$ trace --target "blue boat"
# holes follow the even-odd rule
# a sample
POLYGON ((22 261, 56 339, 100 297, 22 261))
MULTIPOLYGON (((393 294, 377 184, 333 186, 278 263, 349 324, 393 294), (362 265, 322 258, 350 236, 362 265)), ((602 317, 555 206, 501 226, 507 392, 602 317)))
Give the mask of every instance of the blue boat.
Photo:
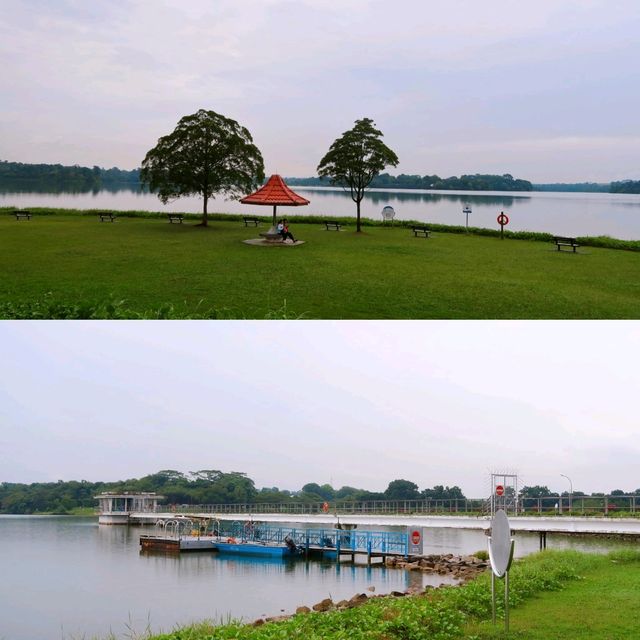
POLYGON ((276 543, 249 541, 238 541, 232 538, 230 538, 225 541, 216 541, 212 543, 214 550, 223 553, 243 555, 262 556, 278 558, 290 557, 298 553, 295 545, 280 544, 276 543))

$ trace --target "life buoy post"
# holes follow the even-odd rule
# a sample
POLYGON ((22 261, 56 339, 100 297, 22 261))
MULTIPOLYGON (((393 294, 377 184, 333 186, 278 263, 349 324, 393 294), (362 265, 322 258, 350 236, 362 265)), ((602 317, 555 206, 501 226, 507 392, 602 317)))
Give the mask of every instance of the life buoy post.
POLYGON ((501 239, 504 239, 504 226, 508 225, 509 221, 509 217, 503 212, 502 212, 497 216, 497 221, 500 225, 501 231, 501 239))

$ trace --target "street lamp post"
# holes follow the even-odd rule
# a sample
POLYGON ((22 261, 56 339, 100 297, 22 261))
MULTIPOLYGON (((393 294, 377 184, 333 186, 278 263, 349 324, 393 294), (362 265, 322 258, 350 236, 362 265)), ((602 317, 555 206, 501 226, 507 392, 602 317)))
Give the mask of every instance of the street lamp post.
POLYGON ((570 514, 572 510, 573 485, 572 484, 571 478, 564 474, 560 474, 560 476, 565 478, 568 480, 570 487, 569 508, 570 514))

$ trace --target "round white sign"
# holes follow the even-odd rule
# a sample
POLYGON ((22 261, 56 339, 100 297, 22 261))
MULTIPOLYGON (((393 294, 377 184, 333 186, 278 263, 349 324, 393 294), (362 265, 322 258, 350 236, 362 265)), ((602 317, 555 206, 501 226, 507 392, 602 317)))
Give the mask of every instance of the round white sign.
POLYGON ((493 519, 491 525, 491 536, 489 539, 489 553, 491 566, 495 575, 500 578, 509 570, 513 556, 513 542, 510 535, 510 526, 506 515, 503 510, 498 510, 493 519))

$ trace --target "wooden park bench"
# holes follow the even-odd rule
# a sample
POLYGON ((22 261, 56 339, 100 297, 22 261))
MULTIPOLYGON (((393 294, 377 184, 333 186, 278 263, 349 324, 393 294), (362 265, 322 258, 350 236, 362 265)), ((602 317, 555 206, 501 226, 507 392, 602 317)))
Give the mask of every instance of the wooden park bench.
POLYGON ((418 237, 420 235, 426 238, 430 237, 431 231, 428 227, 424 226, 412 226, 412 230, 414 234, 414 237, 418 237))
POLYGON ((32 215, 30 211, 26 210, 15 210, 14 213, 16 220, 27 219, 25 220, 30 220, 32 215))
POLYGON ((254 217, 250 217, 244 216, 243 219, 245 227, 252 225, 256 227, 260 225, 260 221, 258 218, 254 217))
POLYGON ((579 246, 575 238, 561 237, 555 237, 554 240, 558 251, 561 251, 561 247, 566 246, 571 247, 574 253, 579 246))
POLYGON ((173 224, 174 222, 182 224, 183 220, 183 214, 168 213, 167 215, 170 223, 173 224))
POLYGON ((326 231, 333 230, 340 231, 342 224, 334 221, 324 221, 324 225, 326 226, 326 231))
POLYGON ((101 222, 108 220, 113 223, 116 218, 115 214, 111 212, 99 212, 98 214, 101 222))

